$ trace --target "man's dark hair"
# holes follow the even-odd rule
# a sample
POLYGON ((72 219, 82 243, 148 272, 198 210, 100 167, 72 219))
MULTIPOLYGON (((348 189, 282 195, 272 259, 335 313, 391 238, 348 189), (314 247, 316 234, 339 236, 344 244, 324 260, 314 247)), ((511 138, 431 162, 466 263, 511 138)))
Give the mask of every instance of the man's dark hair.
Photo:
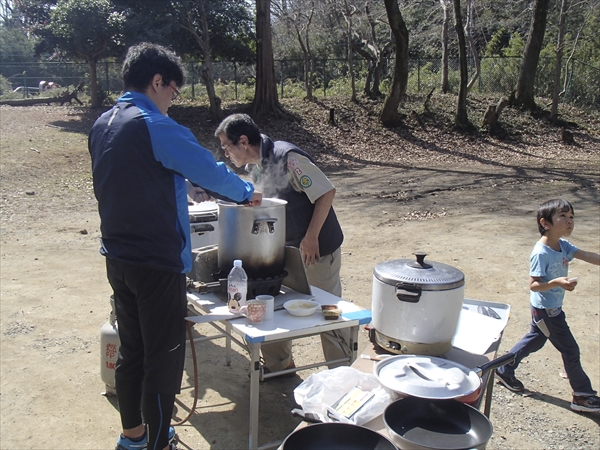
POLYGON ((160 74, 163 79, 163 85, 169 84, 173 80, 178 88, 184 84, 184 74, 183 67, 178 57, 171 50, 159 45, 144 42, 131 47, 128 51, 122 69, 123 82, 125 90, 134 90, 142 92, 147 88, 156 74, 160 74))
POLYGON ((537 222, 539 231, 542 236, 546 233, 547 230, 545 230, 541 223, 541 219, 545 219, 547 221, 552 224, 552 216, 557 212, 572 212, 574 215, 574 210, 570 202, 563 199, 553 199, 541 204, 538 210, 537 217, 537 222))
POLYGON ((247 136, 250 145, 258 145, 261 141, 261 134, 259 128, 248 114, 233 114, 222 121, 214 133, 217 138, 220 134, 225 134, 230 141, 234 144, 238 143, 240 137, 243 135, 247 136))

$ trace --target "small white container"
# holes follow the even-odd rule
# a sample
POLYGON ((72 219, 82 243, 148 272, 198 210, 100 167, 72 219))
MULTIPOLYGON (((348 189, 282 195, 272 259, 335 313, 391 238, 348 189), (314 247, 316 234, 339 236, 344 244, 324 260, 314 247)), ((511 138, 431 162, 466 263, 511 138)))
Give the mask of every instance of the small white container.
POLYGON ((309 316, 313 314, 320 306, 319 302, 308 300, 290 300, 285 302, 283 306, 291 315, 298 316, 309 316))

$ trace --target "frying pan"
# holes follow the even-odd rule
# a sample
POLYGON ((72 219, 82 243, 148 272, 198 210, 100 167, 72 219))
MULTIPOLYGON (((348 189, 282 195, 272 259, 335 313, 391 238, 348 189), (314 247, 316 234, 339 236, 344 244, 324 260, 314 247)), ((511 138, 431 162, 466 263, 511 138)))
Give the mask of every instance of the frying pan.
POLYGON ((400 448, 404 450, 445 450, 484 449, 493 433, 493 426, 485 415, 473 407, 455 400, 436 400, 413 397, 407 397, 395 401, 388 406, 384 413, 384 422, 389 435, 393 442, 400 448))
POLYGON ((437 357, 420 355, 398 355, 387 358, 376 363, 374 367, 374 372, 381 384, 399 394, 432 399, 455 399, 469 403, 478 399, 482 388, 482 376, 488 371, 514 361, 515 355, 510 352, 503 356, 481 365, 474 369, 470 369, 463 365, 447 359, 437 357))
POLYGON ((343 423, 321 423, 307 426, 296 430, 286 437, 281 448, 283 450, 334 450, 338 449, 351 450, 399 450, 397 446, 384 436, 374 431, 364 427, 356 425, 343 423))

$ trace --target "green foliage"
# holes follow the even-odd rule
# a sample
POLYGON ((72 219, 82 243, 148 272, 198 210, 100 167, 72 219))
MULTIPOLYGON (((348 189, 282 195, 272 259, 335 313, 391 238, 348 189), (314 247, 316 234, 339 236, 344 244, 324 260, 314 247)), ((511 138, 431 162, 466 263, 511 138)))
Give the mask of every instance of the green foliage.
POLYGON ((520 35, 520 34, 515 32, 511 36, 509 44, 506 48, 502 50, 502 56, 513 57, 522 57, 525 47, 525 42, 520 35))
POLYGON ((114 10, 109 0, 59 0, 57 7, 51 12, 51 22, 50 26, 55 45, 63 52, 72 58, 87 61, 97 60, 101 57, 111 55, 123 46, 122 33, 125 17, 120 13, 114 10))
POLYGON ((0 76, 0 95, 4 95, 8 93, 12 93, 12 86, 8 79, 1 75, 0 76))
POLYGON ((516 87, 520 65, 520 57, 489 57, 481 59, 481 73, 480 80, 486 80, 482 87, 481 82, 479 91, 483 93, 495 93, 499 92, 505 95, 509 95, 516 87))
POLYGON ((35 40, 29 37, 23 28, 18 26, 0 26, 0 60, 2 64, 15 63, 32 60, 34 53, 35 40))
POLYGON ((503 39, 506 33, 506 28, 500 28, 492 37, 483 52, 483 56, 501 56, 504 48, 503 39))

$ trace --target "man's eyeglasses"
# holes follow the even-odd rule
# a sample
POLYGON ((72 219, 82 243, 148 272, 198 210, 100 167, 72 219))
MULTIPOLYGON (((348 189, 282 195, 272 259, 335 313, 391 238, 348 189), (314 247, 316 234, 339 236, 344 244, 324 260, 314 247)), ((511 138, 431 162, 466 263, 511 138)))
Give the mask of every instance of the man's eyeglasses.
POLYGON ((170 84, 169 85, 173 90, 174 91, 172 95, 171 101, 175 101, 180 95, 180 93, 175 87, 170 84))
POLYGON ((222 145, 221 147, 224 152, 228 150, 227 149, 232 145, 235 145, 233 144, 235 143, 231 142, 230 143, 226 145, 222 145))

